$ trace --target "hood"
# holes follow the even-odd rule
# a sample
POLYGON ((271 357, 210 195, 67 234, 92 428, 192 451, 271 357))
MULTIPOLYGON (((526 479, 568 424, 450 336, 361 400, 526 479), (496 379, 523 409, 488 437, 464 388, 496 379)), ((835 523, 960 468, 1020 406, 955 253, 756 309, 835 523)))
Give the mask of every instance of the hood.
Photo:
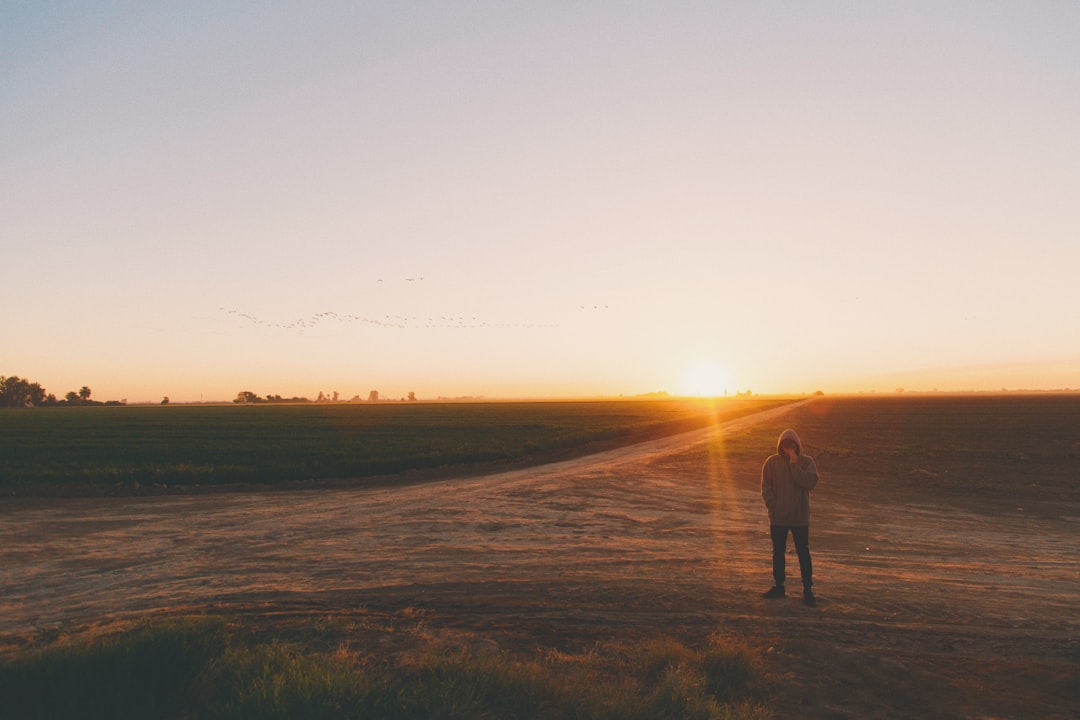
POLYGON ((780 445, 785 439, 791 439, 796 443, 798 455, 801 455, 802 449, 802 444, 800 439, 796 432, 792 429, 785 429, 780 435, 777 442, 777 454, 781 454, 780 445))

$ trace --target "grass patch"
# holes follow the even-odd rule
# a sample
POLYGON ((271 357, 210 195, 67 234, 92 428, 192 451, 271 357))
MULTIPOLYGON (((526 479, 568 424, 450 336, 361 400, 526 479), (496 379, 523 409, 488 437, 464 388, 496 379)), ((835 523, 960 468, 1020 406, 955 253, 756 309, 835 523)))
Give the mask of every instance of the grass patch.
POLYGON ((10 493, 71 489, 122 491, 186 488, 197 485, 270 484, 346 479, 361 484, 370 478, 406 472, 527 461, 570 455, 703 426, 781 404, 778 400, 732 399, 712 402, 696 400, 570 402, 334 404, 231 406, 68 407, 0 410, 0 488, 10 493))
POLYGON ((19 718, 443 718, 621 718, 686 718, 756 720, 772 716, 761 702, 763 669, 759 656, 738 642, 714 638, 698 649, 664 638, 570 654, 551 650, 524 657, 487 646, 473 651, 468 643, 428 638, 418 647, 391 657, 367 654, 354 649, 320 650, 318 637, 302 644, 259 639, 250 631, 219 617, 172 620, 141 625, 117 635, 76 641, 63 639, 23 653, 0 666, 0 697, 5 697, 5 711, 19 718))

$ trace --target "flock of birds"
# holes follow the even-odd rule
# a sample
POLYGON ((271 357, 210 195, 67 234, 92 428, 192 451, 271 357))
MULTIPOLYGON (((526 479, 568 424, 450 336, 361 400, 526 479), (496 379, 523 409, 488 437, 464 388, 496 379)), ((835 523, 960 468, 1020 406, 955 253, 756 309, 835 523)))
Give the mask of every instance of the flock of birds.
MULTIPOLYGON (((559 327, 558 323, 522 322, 493 322, 474 316, 434 315, 409 315, 387 314, 381 317, 367 316, 329 311, 321 312, 286 322, 272 321, 248 312, 219 306, 219 311, 254 326, 267 329, 296 332, 301 334, 328 323, 365 325, 385 328, 408 329, 476 329, 497 328, 530 329, 559 327)), ((579 306, 581 311, 600 312, 608 309, 608 305, 579 306)), ((412 283, 424 281, 424 277, 407 277, 402 281, 412 283)), ((384 279, 378 278, 375 283, 383 283, 384 279)))
POLYGON ((220 311, 259 327, 297 332, 302 334, 307 330, 313 329, 327 322, 335 322, 345 324, 362 324, 381 327, 402 329, 417 328, 433 329, 438 328, 470 329, 477 328, 547 328, 558 327, 558 324, 536 323, 498 323, 485 321, 477 317, 455 316, 422 316, 386 315, 381 318, 376 318, 330 311, 315 313, 307 318, 299 318, 290 322, 273 322, 239 310, 220 307, 220 311))

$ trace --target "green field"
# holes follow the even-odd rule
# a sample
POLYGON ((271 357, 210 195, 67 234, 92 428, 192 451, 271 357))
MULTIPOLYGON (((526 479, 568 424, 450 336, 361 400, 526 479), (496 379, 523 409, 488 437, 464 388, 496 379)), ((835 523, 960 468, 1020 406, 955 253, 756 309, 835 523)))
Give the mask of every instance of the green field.
POLYGON ((0 487, 6 493, 51 492, 162 492, 207 485, 269 485, 316 481, 384 482, 386 477, 419 472, 481 471, 485 468, 564 457, 704 426, 718 418, 729 419, 780 404, 783 400, 742 398, 719 400, 654 400, 575 402, 436 403, 31 408, 0 410, 0 487))

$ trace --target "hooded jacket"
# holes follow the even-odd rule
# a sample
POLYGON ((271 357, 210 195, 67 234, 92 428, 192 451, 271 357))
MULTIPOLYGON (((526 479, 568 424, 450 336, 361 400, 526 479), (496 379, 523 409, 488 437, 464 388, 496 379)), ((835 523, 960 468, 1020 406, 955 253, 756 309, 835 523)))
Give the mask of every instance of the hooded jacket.
POLYGON ((761 494, 767 508, 771 525, 792 526, 808 526, 810 514, 810 492, 816 485, 819 479, 816 465, 811 457, 803 454, 801 441, 794 430, 786 429, 779 437, 777 443, 777 452, 766 460, 762 468, 761 494), (780 444, 787 439, 793 440, 796 444, 798 454, 796 463, 790 463, 788 457, 780 451, 780 444))

